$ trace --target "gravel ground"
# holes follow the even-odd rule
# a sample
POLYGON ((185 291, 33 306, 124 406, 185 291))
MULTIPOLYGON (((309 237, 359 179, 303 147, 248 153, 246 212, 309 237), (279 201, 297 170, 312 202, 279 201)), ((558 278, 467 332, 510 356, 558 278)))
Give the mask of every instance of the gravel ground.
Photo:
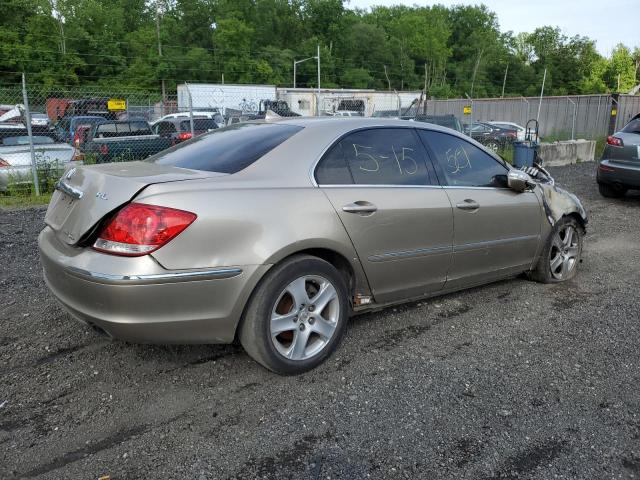
POLYGON ((308 375, 281 378, 264 370, 235 346, 145 347, 110 341, 72 320, 58 307, 42 282, 36 249, 36 236, 42 225, 43 209, 0 211, 0 478, 94 479, 107 474, 112 480, 151 478, 174 479, 277 478, 314 479, 406 478, 463 479, 518 478, 640 478, 640 336, 637 283, 640 277, 640 195, 621 201, 604 199, 597 194, 593 163, 553 169, 554 176, 583 200, 591 219, 581 270, 574 281, 554 287, 517 279, 355 318, 342 345, 328 362, 308 375))

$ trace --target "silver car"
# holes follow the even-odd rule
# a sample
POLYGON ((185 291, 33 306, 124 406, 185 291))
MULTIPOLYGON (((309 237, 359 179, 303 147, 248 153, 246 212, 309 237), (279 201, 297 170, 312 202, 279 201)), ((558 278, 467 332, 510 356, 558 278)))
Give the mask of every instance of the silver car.
POLYGON ((172 343, 226 343, 238 338, 250 356, 272 371, 289 375, 313 368, 327 358, 340 342, 350 315, 406 301, 434 296, 525 273, 542 282, 561 282, 576 275, 587 218, 578 198, 556 187, 552 179, 543 169, 516 170, 478 143, 454 131, 433 125, 393 119, 331 118, 305 118, 243 123, 219 129, 174 147, 144 161, 71 168, 63 176, 52 199, 39 240, 44 277, 54 295, 73 316, 116 337, 135 342, 172 343))

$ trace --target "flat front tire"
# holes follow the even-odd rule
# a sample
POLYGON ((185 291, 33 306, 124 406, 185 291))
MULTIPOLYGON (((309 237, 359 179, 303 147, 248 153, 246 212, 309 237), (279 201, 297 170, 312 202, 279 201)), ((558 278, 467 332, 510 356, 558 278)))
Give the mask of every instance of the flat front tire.
POLYGON ((298 374, 314 368, 324 361, 340 343, 345 331, 350 309, 344 278, 333 265, 319 258, 306 255, 296 255, 273 267, 262 280, 251 298, 240 327, 239 338, 244 349, 252 358, 270 370, 280 374, 298 374))

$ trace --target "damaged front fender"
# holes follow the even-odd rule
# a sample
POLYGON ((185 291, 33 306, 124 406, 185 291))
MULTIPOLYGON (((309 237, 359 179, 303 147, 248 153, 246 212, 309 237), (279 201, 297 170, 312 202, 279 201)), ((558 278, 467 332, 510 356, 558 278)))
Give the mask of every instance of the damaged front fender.
POLYGON ((586 211, 577 196, 557 186, 551 174, 542 167, 538 165, 534 167, 525 167, 522 170, 529 174, 534 185, 534 189, 538 190, 544 206, 546 217, 550 225, 553 226, 565 216, 572 215, 576 215, 581 219, 583 226, 586 226, 588 219, 586 211))

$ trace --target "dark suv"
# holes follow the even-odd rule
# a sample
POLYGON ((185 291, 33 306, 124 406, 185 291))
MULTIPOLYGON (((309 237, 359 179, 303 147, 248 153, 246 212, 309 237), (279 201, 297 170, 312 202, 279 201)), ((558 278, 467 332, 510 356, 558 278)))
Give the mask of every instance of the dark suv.
POLYGON ((623 197, 629 189, 640 190, 640 114, 638 114, 620 131, 608 137, 597 172, 597 179, 600 193, 606 197, 623 197))

